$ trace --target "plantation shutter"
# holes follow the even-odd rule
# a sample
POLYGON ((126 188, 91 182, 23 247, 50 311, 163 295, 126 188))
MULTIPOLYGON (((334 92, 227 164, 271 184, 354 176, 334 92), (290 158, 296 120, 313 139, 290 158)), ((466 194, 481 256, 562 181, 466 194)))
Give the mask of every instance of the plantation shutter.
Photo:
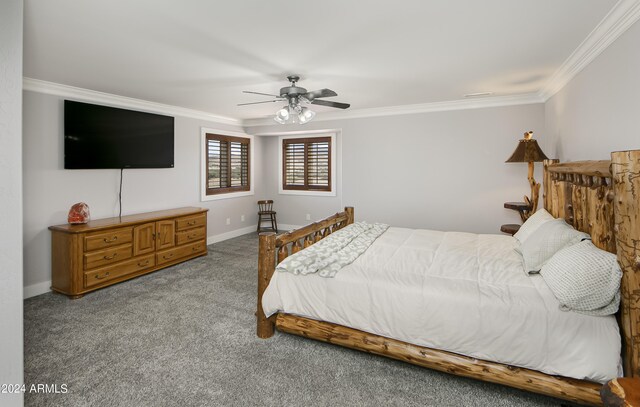
POLYGON ((326 141, 311 142, 307 144, 307 181, 309 186, 317 187, 319 188, 328 187, 330 182, 329 176, 330 152, 330 139, 326 141))
POLYGON ((231 175, 230 180, 230 186, 233 187, 248 185, 248 144, 237 142, 229 142, 230 156, 230 171, 231 175))
POLYGON ((331 191, 331 137, 319 137, 315 138, 293 139, 283 139, 283 189, 302 190, 310 190, 331 191))
POLYGON ((285 166, 285 184, 288 185, 305 186, 305 143, 285 143, 285 156, 284 160, 285 166))
POLYGON ((249 171, 249 139, 238 137, 225 136, 212 134, 206 134, 207 161, 207 195, 238 191, 248 191, 250 188, 249 171))

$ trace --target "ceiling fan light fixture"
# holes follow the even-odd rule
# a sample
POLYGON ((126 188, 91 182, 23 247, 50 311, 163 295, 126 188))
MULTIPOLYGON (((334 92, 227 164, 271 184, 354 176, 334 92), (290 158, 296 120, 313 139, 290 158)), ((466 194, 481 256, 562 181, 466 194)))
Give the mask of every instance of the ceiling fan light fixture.
POLYGON ((274 118, 275 121, 281 124, 286 124, 290 117, 289 110, 289 106, 285 106, 277 112, 274 118))
POLYGON ((305 124, 312 120, 315 116, 317 114, 313 111, 305 107, 303 107, 298 115, 298 119, 300 124, 305 124))
POLYGON ((286 101, 288 104, 276 112, 274 119, 279 124, 295 123, 304 124, 314 119, 316 113, 301 105, 306 104, 311 104, 318 105, 340 109, 346 109, 350 107, 350 104, 324 100, 323 98, 337 96, 337 93, 330 89, 325 88, 307 92, 306 88, 295 85, 300 78, 296 75, 291 75, 286 78, 290 81, 290 86, 282 87, 278 95, 266 93, 250 91, 242 91, 245 93, 275 97, 274 100, 245 103, 237 104, 240 106, 282 101, 286 101))

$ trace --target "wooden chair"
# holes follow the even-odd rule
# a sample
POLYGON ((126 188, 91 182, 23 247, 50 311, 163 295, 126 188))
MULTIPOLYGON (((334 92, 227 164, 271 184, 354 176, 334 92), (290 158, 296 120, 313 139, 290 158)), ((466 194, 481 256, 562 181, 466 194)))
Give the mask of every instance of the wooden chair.
POLYGON ((278 232, 276 217, 276 213, 273 209, 273 200, 260 200, 258 203, 259 210, 258 213, 259 220, 258 218, 257 232, 259 233, 263 231, 275 231, 277 234, 278 232), (263 228, 261 226, 264 221, 271 221, 271 227, 263 228))

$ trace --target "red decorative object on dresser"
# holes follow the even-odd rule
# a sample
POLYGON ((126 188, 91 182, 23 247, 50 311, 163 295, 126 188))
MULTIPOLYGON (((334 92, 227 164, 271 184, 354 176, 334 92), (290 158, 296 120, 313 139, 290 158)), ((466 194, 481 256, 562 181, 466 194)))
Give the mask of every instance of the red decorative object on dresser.
POLYGON ((68 224, 84 224, 88 222, 90 218, 90 213, 89 208, 87 204, 83 202, 80 202, 73 205, 70 209, 68 215, 68 224))

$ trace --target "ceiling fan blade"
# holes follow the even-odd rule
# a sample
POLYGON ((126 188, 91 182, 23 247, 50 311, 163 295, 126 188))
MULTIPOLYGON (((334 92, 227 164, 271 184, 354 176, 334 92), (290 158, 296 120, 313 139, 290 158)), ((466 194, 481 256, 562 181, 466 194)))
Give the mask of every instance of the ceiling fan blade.
POLYGON ((310 100, 317 98, 320 98, 337 96, 337 93, 332 90, 328 89, 324 88, 326 89, 323 89, 312 91, 306 93, 305 96, 310 100))
POLYGON ((256 104, 269 103, 281 101, 278 99, 274 100, 265 101, 255 102, 243 103, 236 105, 238 106, 251 105, 256 104))
POLYGON ((342 109, 346 109, 350 107, 350 104, 337 102, 329 101, 315 99, 311 101, 311 104, 319 105, 337 108, 342 109))
POLYGON ((250 91, 243 91, 243 93, 252 94, 254 94, 268 96, 279 98, 281 98, 281 96, 279 95, 270 94, 258 92, 250 91))

